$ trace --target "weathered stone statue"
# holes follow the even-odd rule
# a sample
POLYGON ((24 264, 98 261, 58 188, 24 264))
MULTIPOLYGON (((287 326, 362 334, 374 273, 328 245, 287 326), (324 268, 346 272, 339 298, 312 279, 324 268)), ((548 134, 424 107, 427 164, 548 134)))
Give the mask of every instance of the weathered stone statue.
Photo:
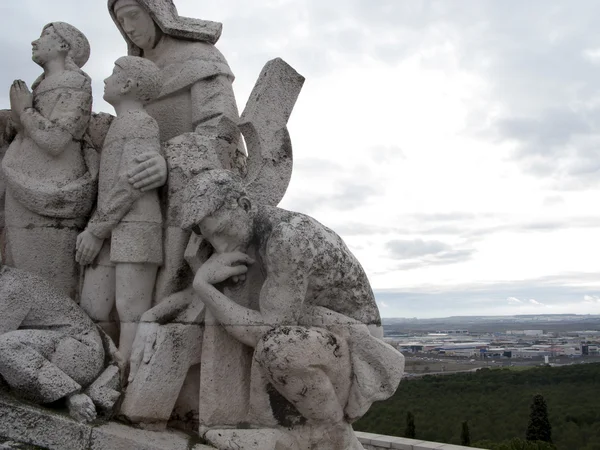
POLYGON ((0 375, 18 395, 34 402, 45 404, 64 399, 73 418, 79 421, 93 421, 97 414, 96 405, 109 413, 120 395, 118 368, 113 366, 104 371, 105 361, 113 356, 115 350, 108 340, 104 340, 96 326, 77 304, 52 284, 43 278, 18 269, 0 266, 0 375))
MULTIPOLYGON (((204 311, 201 304, 178 311, 171 316, 161 316, 162 307, 182 296, 194 295, 190 281, 186 289, 173 293, 157 306, 143 316, 144 325, 158 321, 157 316, 162 317, 152 358, 146 357, 141 365, 134 365, 121 411, 129 420, 157 429, 164 429, 168 421, 175 419, 188 428, 223 426, 233 426, 246 420, 249 403, 252 350, 229 335, 219 326, 210 312, 204 311), (160 382, 165 377, 171 379, 169 384, 160 382), (154 401, 147 402, 150 395, 154 401)), ((286 125, 305 79, 280 58, 266 63, 240 119, 240 127, 243 131, 248 145, 248 163, 244 181, 252 197, 267 205, 276 205, 282 198, 288 185, 292 167, 292 148, 286 125)), ((187 264, 195 272, 210 254, 211 246, 200 236, 192 234, 185 253, 187 264)), ((246 306, 256 303, 260 284, 252 285, 248 283, 238 287, 225 289, 229 297, 246 306)))
MULTIPOLYGON (((48 25, 34 45, 34 60, 45 69, 32 94, 24 83, 16 80, 11 90, 11 111, 0 111, 0 158, 5 147, 0 184, 0 206, 6 189, 6 249, 0 249, 10 267, 0 268, 0 414, 7 409, 27 425, 47 413, 6 398, 4 383, 18 395, 42 404, 64 400, 75 420, 92 421, 99 410, 110 415, 120 394, 120 379, 128 383, 116 417, 144 429, 145 443, 134 441, 136 448, 153 449, 175 435, 167 429, 176 426, 195 431, 219 450, 335 450, 362 449, 350 425, 375 402, 391 396, 403 374, 403 356, 382 341, 381 321, 374 296, 362 267, 337 234, 310 217, 278 208, 292 174, 292 149, 287 123, 305 79, 280 58, 267 62, 240 118, 232 89, 233 75, 224 57, 214 46, 221 34, 221 24, 179 16, 172 0, 108 0, 108 11, 128 44, 128 56, 119 59, 105 85, 104 98, 115 107, 116 116, 91 113, 91 82, 81 68, 90 54, 86 38, 74 27, 58 22, 48 25), (86 267, 80 307, 66 295, 76 298, 78 264, 86 267), (247 156, 239 138, 242 131, 248 148, 247 156), (120 343, 118 352, 107 334, 120 343)), ((79 427, 77 432, 104 449, 132 446, 129 427, 94 424, 79 427)), ((36 437, 31 443, 54 449, 61 446, 36 437)), ((206 449, 204 445, 186 441, 185 445, 164 447, 206 449)), ((16 435, 0 423, 0 437, 16 435)))
POLYGON ((88 59, 90 50, 88 41, 80 31, 67 23, 55 22, 45 27, 40 38, 33 42, 33 60, 43 68, 44 72, 33 85, 32 94, 23 81, 16 80, 10 91, 12 118, 18 133, 7 151, 2 163, 3 177, 6 184, 5 222, 7 242, 5 260, 6 264, 39 274, 51 280, 65 293, 75 298, 78 280, 78 269, 74 259, 75 242, 94 203, 97 179, 97 156, 94 150, 81 143, 91 116, 92 95, 90 77, 80 69, 88 59))
POLYGON ((237 124, 239 116, 232 87, 233 75, 224 57, 214 46, 220 36, 221 24, 195 19, 180 17, 172 0, 108 0, 109 13, 128 44, 128 54, 149 59, 160 68, 163 85, 158 97, 146 105, 147 111, 158 122, 164 154, 169 168, 169 178, 166 190, 163 194, 165 229, 165 260, 158 276, 155 298, 159 302, 169 295, 190 286, 193 274, 183 257, 191 234, 180 228, 183 191, 188 181, 202 169, 218 167, 230 168, 239 138, 237 124))
MULTIPOLYGON (((202 302, 226 330, 237 340, 254 349, 250 410, 246 422, 256 427, 277 427, 290 430, 300 448, 339 449, 362 449, 349 424, 362 416, 373 402, 390 397, 397 387, 403 372, 403 356, 383 341, 380 317, 372 291, 362 267, 337 235, 310 217, 273 207, 252 204, 240 178, 228 171, 212 170, 198 176, 188 188, 188 198, 183 209, 183 226, 200 234, 213 246, 214 253, 195 275, 193 289, 197 296, 180 296, 162 304, 153 312, 159 323, 178 313, 190 302, 202 302), (257 309, 244 307, 226 296, 218 288, 257 280, 245 280, 251 266, 257 268, 252 275, 262 280, 257 309)), ((145 343, 155 341, 156 327, 140 329, 150 333, 137 341, 141 349, 136 354, 140 359, 148 348, 145 343)), ((218 445, 224 432, 207 432, 207 438, 218 445)), ((244 448, 244 433, 237 430, 239 448, 244 448)), ((139 360, 131 363, 137 368, 139 360)))
MULTIPOLYGON (((89 57, 90 47, 86 37, 76 28, 63 22, 55 22, 45 26, 40 38, 32 43, 34 61, 44 69, 44 73, 34 82, 32 94, 23 81, 17 80, 10 89, 11 111, 1 113, 0 152, 3 156, 0 192, 0 205, 5 216, 1 252, 5 263, 46 277, 73 298, 78 298, 79 284, 79 268, 74 259, 76 238, 85 225, 96 198, 98 167, 98 153, 104 136, 98 137, 103 120, 91 116, 92 98, 90 77, 81 70, 89 57)), ((131 169, 129 181, 142 190, 154 189, 163 185, 167 177, 165 160, 161 155, 146 153, 135 158, 137 165, 131 169)))
POLYGON ((128 361, 140 316, 151 307, 157 269, 163 261, 162 238, 162 215, 157 190, 140 191, 128 182, 128 173, 137 165, 136 157, 153 152, 160 156, 160 141, 158 124, 144 109, 144 104, 157 96, 161 87, 159 69, 150 61, 139 57, 127 56, 117 60, 112 75, 105 80, 104 99, 115 107, 117 116, 112 122, 105 139, 101 155, 97 206, 84 232, 78 236, 76 260, 84 266, 94 264, 86 270, 81 300, 81 307, 110 334, 115 335, 110 316, 115 303, 120 322, 119 339, 119 351, 124 359, 128 361))

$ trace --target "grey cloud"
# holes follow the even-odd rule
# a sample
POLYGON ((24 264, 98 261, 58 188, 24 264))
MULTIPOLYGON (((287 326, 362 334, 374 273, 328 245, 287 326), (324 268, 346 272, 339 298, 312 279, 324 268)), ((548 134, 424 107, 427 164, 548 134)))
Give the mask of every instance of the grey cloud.
MULTIPOLYGON (((514 160, 522 169, 535 176, 546 178, 556 176, 562 183, 553 183, 557 189, 580 189, 596 185, 600 168, 600 155, 596 141, 587 146, 580 141, 581 136, 598 136, 600 111, 589 102, 597 93, 598 68, 589 63, 582 55, 585 49, 600 47, 600 31, 594 18, 600 14, 600 4, 592 1, 581 1, 575 6, 557 1, 541 1, 519 2, 511 0, 504 2, 479 2, 480 7, 474 14, 484 20, 485 27, 466 27, 459 37, 463 66, 474 70, 486 79, 492 90, 490 100, 501 106, 504 116, 492 116, 484 111, 477 111, 481 116, 472 118, 472 132, 488 122, 487 134, 490 139, 498 139, 518 142, 514 160)), ((453 15, 448 21, 459 23, 460 19, 453 15)))
POLYGON ((396 266, 395 270, 405 271, 410 270, 433 266, 438 266, 456 264, 470 260, 475 252, 475 249, 460 249, 456 250, 451 250, 432 255, 427 256, 414 260, 400 263, 396 266))
POLYGON ((552 196, 547 196, 544 200, 543 205, 549 207, 557 205, 562 204, 565 202, 565 201, 563 197, 559 195, 550 195, 552 196))
POLYGON ((439 241, 425 241, 421 239, 414 240, 394 240, 387 243, 386 246, 392 257, 399 260, 410 259, 423 256, 440 254, 451 249, 449 245, 439 241))
MULTIPOLYGON (((477 241, 494 234, 501 233, 548 233, 568 229, 600 229, 600 217, 594 216, 587 216, 564 219, 542 220, 523 222, 513 222, 508 218, 503 218, 501 224, 492 226, 486 225, 479 225, 476 219, 481 216, 464 213, 447 214, 449 213, 435 214, 426 214, 408 215, 398 221, 404 226, 379 226, 355 222, 332 223, 333 228, 341 234, 346 236, 389 235, 421 237, 430 236, 448 236, 462 238, 465 244, 473 245, 477 241), (442 225, 427 226, 431 222, 435 222, 440 221, 442 225), (445 225, 446 221, 453 223, 445 225)), ((429 250, 448 250, 441 241, 433 240, 425 240, 420 239, 395 240, 388 242, 388 250, 398 257, 419 249, 423 251, 422 255, 428 254, 429 250)), ((306 204, 311 205, 313 201, 306 200, 306 204)), ((562 197, 552 201, 560 202, 562 197)))
POLYGON ((591 133, 590 125, 582 114, 573 111, 553 110, 543 112, 542 116, 538 118, 510 118, 502 120, 497 124, 500 135, 505 139, 513 139, 522 143, 517 156, 522 158, 534 155, 550 156, 554 157, 562 151, 573 135, 591 133))
POLYGON ((597 287, 593 284, 597 281, 597 274, 587 273, 573 273, 534 279, 480 284, 466 284, 452 287, 431 285, 412 289, 403 289, 375 290, 375 295, 378 301, 384 301, 394 311, 396 317, 444 317, 462 315, 483 315, 506 314, 506 306, 515 308, 515 313, 518 313, 518 307, 529 303, 529 299, 534 299, 538 302, 550 307, 546 312, 551 313, 551 308, 567 304, 585 303, 586 299, 597 298, 599 294, 597 287), (521 303, 513 302, 511 307, 507 302, 510 298, 521 299, 521 303))
POLYGON ((344 222, 332 225, 335 230, 342 235, 351 236, 358 236, 379 234, 380 235, 388 235, 392 234, 410 236, 439 236, 443 235, 450 236, 457 236, 461 235, 465 232, 465 228, 454 226, 442 226, 428 227, 424 226, 414 227, 407 227, 379 226, 355 222, 344 222))
POLYGON ((340 209, 344 210, 349 209, 355 209, 365 204, 373 197, 379 194, 379 190, 374 186, 366 184, 344 183, 336 192, 336 193, 329 197, 329 201, 332 202, 331 205, 334 209, 340 209))
POLYGON ((455 212, 446 212, 424 213, 414 214, 409 216, 419 221, 430 222, 446 222, 463 221, 472 220, 478 217, 481 217, 483 215, 477 215, 473 213, 467 212, 462 212, 459 211, 455 212))
POLYGON ((312 196, 305 195, 292 197, 286 200, 290 206, 291 209, 308 214, 313 214, 325 206, 330 210, 336 211, 347 210, 354 210, 368 203, 372 197, 376 196, 380 192, 376 186, 342 180, 336 184, 335 194, 327 194, 319 193, 312 196))
POLYGON ((474 249, 460 248, 456 249, 444 242, 433 240, 426 241, 421 239, 416 239, 412 240, 394 240, 390 241, 386 244, 386 248, 392 258, 401 262, 396 267, 397 270, 410 270, 429 266, 448 265, 464 262, 470 259, 474 253, 474 249))
POLYGON ((466 238, 480 238, 492 234, 503 232, 551 232, 564 229, 593 228, 600 228, 600 217, 592 216, 586 217, 579 217, 561 220, 534 221, 521 223, 506 223, 501 225, 490 227, 482 227, 466 231, 462 236, 466 238))
POLYGON ((464 234, 465 230, 465 227, 453 226, 436 226, 434 227, 414 229, 412 234, 433 235, 441 235, 458 236, 464 234))
POLYGON ((407 158, 403 150, 399 146, 391 145, 387 146, 377 146, 370 149, 369 154, 374 162, 384 165, 387 164, 394 163, 399 160, 403 160, 407 158))
POLYGON ((308 174, 329 174, 338 173, 342 170, 342 166, 333 162, 329 160, 320 159, 316 158, 296 158, 294 161, 294 172, 305 172, 308 174))
POLYGON ((338 225, 334 225, 333 227, 339 235, 352 236, 365 236, 377 234, 388 234, 398 232, 401 230, 391 227, 387 227, 377 226, 356 222, 346 222, 338 225))

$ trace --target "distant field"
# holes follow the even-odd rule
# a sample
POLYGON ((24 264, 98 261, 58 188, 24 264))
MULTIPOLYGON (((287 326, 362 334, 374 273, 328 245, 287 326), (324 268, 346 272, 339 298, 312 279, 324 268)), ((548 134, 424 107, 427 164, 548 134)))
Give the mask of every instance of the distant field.
MULTIPOLYGON (((460 372, 474 370, 480 368, 489 368, 493 369, 502 368, 508 368, 515 371, 520 371, 543 365, 543 358, 527 359, 511 359, 501 358, 493 359, 465 358, 426 354, 405 354, 405 372, 408 374, 417 375, 460 372)), ((595 362, 600 362, 600 356, 587 356, 582 358, 554 357, 549 360, 551 364, 567 365, 569 364, 586 362, 590 363, 595 362)))
POLYGON ((504 332, 508 330, 540 329, 550 332, 557 332, 561 333, 588 330, 600 330, 600 316, 582 316, 563 318, 559 316, 541 316, 534 320, 518 319, 504 317, 454 317, 439 319, 416 319, 408 321, 404 320, 384 318, 383 325, 385 334, 406 334, 426 332, 433 332, 441 330, 467 330, 471 333, 478 334, 504 332))
POLYGON ((409 410, 414 414, 418 439, 460 444, 461 423, 468 420, 472 442, 487 440, 499 442, 517 437, 524 438, 531 400, 534 394, 541 393, 547 401, 553 432, 553 440, 559 450, 600 450, 600 363, 555 367, 535 367, 528 370, 518 367, 439 376, 428 375, 415 379, 403 381, 395 395, 385 402, 376 403, 364 417, 354 425, 356 430, 399 436, 404 435, 406 414, 409 410))

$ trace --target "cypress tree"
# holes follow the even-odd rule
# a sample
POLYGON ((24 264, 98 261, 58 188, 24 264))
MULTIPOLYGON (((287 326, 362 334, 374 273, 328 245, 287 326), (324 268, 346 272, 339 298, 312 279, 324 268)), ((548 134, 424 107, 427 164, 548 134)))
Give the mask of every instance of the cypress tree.
POLYGON ((543 396, 539 394, 534 396, 531 406, 529 421, 526 432, 526 441, 542 441, 550 443, 552 442, 551 435, 551 427, 548 416, 547 405, 543 396))
POLYGON ((466 446, 470 446, 471 444, 470 432, 468 424, 468 421, 464 421, 463 423, 462 421, 461 440, 461 445, 466 446))
POLYGON ((414 418, 414 416, 411 411, 407 412, 406 421, 406 426, 404 434, 406 438, 409 438, 414 439, 416 436, 416 432, 414 418))

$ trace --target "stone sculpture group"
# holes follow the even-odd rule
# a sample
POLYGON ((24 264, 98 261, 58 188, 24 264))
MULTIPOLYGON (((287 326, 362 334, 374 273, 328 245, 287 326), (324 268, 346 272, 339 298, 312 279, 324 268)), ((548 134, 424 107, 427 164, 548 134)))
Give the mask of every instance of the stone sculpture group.
POLYGON ((374 402, 390 397, 398 387, 403 371, 403 356, 384 342, 380 316, 372 291, 362 267, 337 234, 308 216, 276 208, 287 188, 292 170, 291 142, 286 126, 304 79, 280 58, 266 64, 240 118, 232 89, 233 75, 223 55, 214 46, 221 34, 221 24, 179 16, 172 0, 108 0, 108 11, 128 44, 128 55, 118 59, 105 84, 104 99, 114 107, 117 116, 92 113, 91 78, 82 70, 91 52, 86 37, 70 23, 49 23, 33 45, 33 59, 44 71, 30 88, 18 79, 10 89, 10 110, 0 112, 0 199, 2 226, 0 280, 0 388, 28 401, 57 408, 63 401, 73 419, 90 422, 104 417, 155 430, 176 427, 193 430, 218 449, 361 449, 351 426, 374 402))

